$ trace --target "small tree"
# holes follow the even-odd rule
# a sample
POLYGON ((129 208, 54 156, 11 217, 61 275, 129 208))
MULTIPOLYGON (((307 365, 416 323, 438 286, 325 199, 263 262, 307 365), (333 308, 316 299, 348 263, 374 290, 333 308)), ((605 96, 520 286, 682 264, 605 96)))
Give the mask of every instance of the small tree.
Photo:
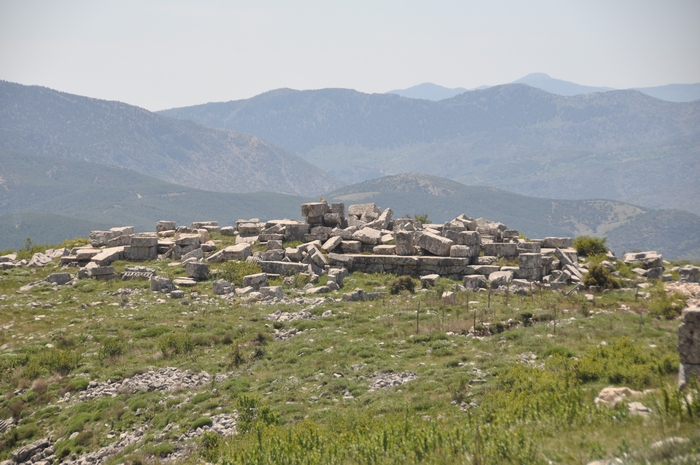
POLYGON ((593 264, 589 267, 589 271, 583 276, 583 282, 587 287, 596 286, 602 287, 608 289, 617 289, 621 287, 621 285, 619 281, 611 275, 609 270, 600 264, 593 264))
POLYGON ((573 246, 577 251, 578 254, 582 256, 589 257, 594 255, 605 254, 609 251, 605 244, 608 238, 598 238, 586 236, 577 236, 573 242, 573 246))

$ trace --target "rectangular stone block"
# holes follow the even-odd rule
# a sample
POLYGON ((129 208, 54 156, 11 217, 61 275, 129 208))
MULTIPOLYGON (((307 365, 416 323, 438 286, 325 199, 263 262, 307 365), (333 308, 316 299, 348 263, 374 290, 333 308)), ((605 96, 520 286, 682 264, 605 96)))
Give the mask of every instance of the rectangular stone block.
POLYGON ((423 232, 418 238, 417 245, 431 254, 439 256, 449 256, 450 250, 454 242, 450 239, 426 232, 423 232))
POLYGON ((517 244, 513 243, 489 243, 481 245, 483 251, 485 256, 494 256, 508 258, 512 258, 518 256, 517 244))
POLYGON ((519 268, 523 269, 528 268, 532 269, 533 268, 541 268, 542 264, 541 259, 541 254, 537 253, 526 253, 518 255, 518 264, 519 268))

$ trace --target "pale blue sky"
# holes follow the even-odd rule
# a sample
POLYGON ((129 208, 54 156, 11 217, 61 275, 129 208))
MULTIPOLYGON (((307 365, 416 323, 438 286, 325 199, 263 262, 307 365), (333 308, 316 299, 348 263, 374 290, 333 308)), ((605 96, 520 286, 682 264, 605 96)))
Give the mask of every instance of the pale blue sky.
POLYGON ((473 87, 510 82, 535 71, 580 84, 621 88, 700 82, 700 0, 599 0, 409 1, 346 1, 104 0, 0 0, 0 79, 27 84, 35 84, 85 96, 121 101, 153 110, 210 102, 246 98, 276 88, 312 89, 330 87, 352 88, 365 92, 383 92, 429 81, 448 87, 473 87))

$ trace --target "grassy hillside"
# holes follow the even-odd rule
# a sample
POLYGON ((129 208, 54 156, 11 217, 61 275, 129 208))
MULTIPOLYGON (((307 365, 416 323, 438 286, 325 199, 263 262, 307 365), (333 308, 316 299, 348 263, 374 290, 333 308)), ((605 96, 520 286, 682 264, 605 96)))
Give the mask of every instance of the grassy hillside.
POLYGON ((257 137, 235 131, 210 128, 189 122, 164 117, 130 105, 82 97, 35 86, 26 86, 0 81, 0 148, 28 152, 63 159, 84 161, 125 168, 166 181, 201 189, 226 192, 272 191, 304 195, 318 194, 336 185, 327 174, 295 155, 257 137))
POLYGON ((566 97, 552 94, 520 83, 467 92, 438 102, 405 98, 390 94, 367 94, 345 89, 326 89, 310 91, 276 90, 245 100, 207 104, 163 111, 165 115, 194 121, 211 126, 241 130, 256 134, 290 150, 345 181, 356 182, 391 174, 418 172, 449 178, 470 185, 487 185, 532 196, 569 199, 608 198, 654 208, 678 208, 700 214, 700 205, 694 200, 700 197, 700 102, 678 103, 662 101, 632 90, 607 92, 566 97))
MULTIPOLYGON (((320 299, 304 300, 302 291, 290 284, 283 285, 287 301, 274 303, 215 296, 208 280, 186 289, 184 299, 172 299, 149 290, 147 281, 79 281, 71 286, 38 285, 26 292, 19 288, 59 270, 54 263, 46 269, 0 271, 0 294, 5 311, 0 313, 0 391, 0 420, 15 419, 18 425, 0 436, 0 461, 25 444, 49 437, 58 458, 79 458, 113 447, 105 463, 155 463, 168 459, 178 463, 277 464, 389 464, 394 463, 571 464, 618 458, 629 463, 697 463, 700 452, 697 390, 687 404, 675 389, 679 359, 676 350, 678 320, 657 319, 649 315, 663 303, 663 291, 657 284, 646 299, 629 289, 598 295, 591 304, 582 295, 540 292, 528 296, 457 292, 457 306, 441 302, 437 289, 451 289, 456 282, 441 279, 433 290, 385 296, 372 302, 340 302, 341 290, 320 299), (614 408, 597 408, 593 400, 602 388, 612 385, 649 391, 614 408), (201 430, 223 418, 236 423, 236 436, 201 430), (178 370, 189 370, 189 379, 207 374, 206 382, 188 384, 169 381, 178 370), (647 417, 630 414, 627 403, 638 402, 651 410, 647 417), (137 385, 157 373, 169 382, 137 385)), ((345 288, 374 292, 390 284, 394 276, 354 273, 345 279, 345 288)), ((144 263, 171 279, 185 274, 184 268, 161 261, 144 263)), ((127 264, 116 262, 117 273, 127 264)))

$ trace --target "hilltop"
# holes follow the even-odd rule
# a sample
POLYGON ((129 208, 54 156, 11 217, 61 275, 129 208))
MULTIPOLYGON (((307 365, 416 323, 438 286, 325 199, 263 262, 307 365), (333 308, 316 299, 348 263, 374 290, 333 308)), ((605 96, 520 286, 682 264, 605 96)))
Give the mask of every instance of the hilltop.
MULTIPOLYGON (((0 257, 0 384, 0 459, 4 465, 51 463, 77 464, 198 463, 382 464, 397 463, 594 463, 601 459, 639 463, 696 463, 700 453, 698 386, 689 381, 698 371, 697 334, 700 310, 680 310, 700 298, 700 267, 670 263, 656 252, 632 253, 619 259, 602 253, 585 257, 571 237, 528 241, 500 222, 461 215, 444 224, 424 224, 416 219, 392 217, 391 209, 369 204, 346 205, 321 201, 301 204, 305 222, 243 220, 227 227, 211 221, 182 225, 162 220, 140 235, 127 227, 91 232, 89 240, 72 240, 57 248, 36 247, 0 257)), ((413 178, 425 193, 442 194, 452 186, 413 178)))

